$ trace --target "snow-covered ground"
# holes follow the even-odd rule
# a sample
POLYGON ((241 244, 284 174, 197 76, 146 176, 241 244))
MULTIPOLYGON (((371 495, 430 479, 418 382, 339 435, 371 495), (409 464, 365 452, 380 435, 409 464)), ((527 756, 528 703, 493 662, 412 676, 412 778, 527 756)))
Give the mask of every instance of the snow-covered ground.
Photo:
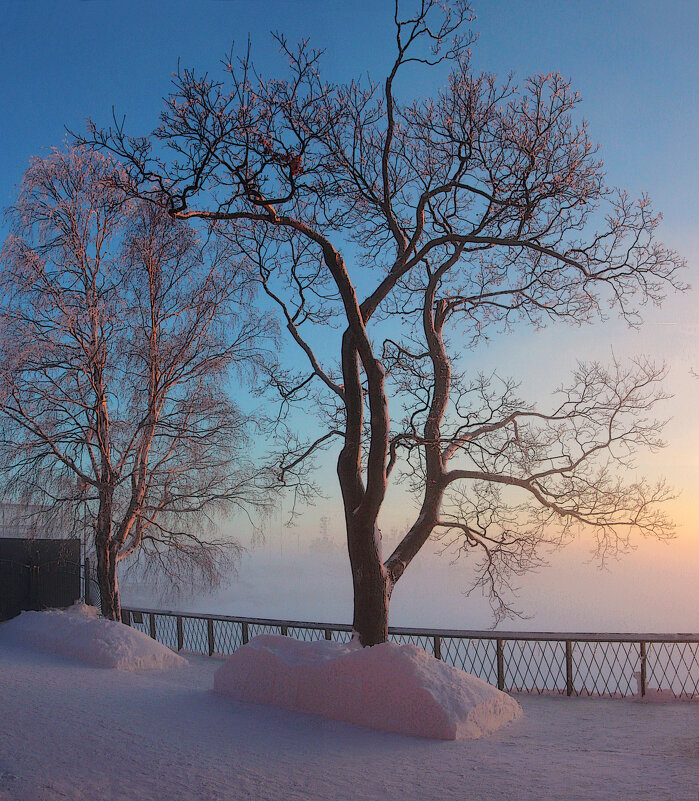
POLYGON ((523 717, 484 739, 446 742, 386 733, 270 707, 237 702, 212 693, 213 677, 222 660, 190 655, 185 666, 158 671, 134 672, 93 667, 4 637, 0 625, 0 801, 113 801, 248 801, 390 800, 529 801, 627 801, 697 801, 699 720, 697 704, 519 696, 523 717))

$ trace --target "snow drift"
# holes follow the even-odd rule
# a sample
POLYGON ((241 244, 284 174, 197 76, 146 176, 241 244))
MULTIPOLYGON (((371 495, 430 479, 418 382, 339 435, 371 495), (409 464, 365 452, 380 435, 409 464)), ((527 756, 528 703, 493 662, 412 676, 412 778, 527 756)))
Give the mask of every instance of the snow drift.
POLYGON ((214 675, 214 691, 239 701, 273 705, 381 730, 437 739, 476 739, 488 734, 515 719, 521 714, 521 707, 514 699, 480 679, 439 661, 415 646, 387 643, 364 649, 357 644, 345 645, 323 641, 303 642, 288 637, 267 635, 257 637, 230 656, 214 675))
POLYGON ((39 612, 23 612, 17 617, 0 625, 0 641, 12 642, 67 657, 94 666, 131 671, 167 669, 187 664, 186 660, 144 634, 119 623, 99 617, 97 609, 78 603, 66 610, 51 610, 39 612))

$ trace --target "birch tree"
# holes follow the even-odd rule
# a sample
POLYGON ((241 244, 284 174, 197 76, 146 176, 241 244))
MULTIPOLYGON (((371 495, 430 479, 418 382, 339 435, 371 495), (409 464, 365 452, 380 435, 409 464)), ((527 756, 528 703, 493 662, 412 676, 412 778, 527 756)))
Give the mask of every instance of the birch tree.
POLYGON ((43 513, 88 525, 95 554, 103 615, 115 620, 121 616, 117 565, 129 556, 149 556, 165 568, 187 564, 213 580, 223 557, 236 546, 208 533, 205 523, 213 514, 258 503, 260 478, 245 456, 247 421, 225 390, 227 374, 236 365, 252 367, 259 358, 263 331, 253 319, 236 320, 236 312, 249 296, 245 274, 220 250, 203 245, 187 224, 170 218, 154 205, 127 199, 114 181, 120 167, 112 160, 83 147, 32 160, 11 215, 13 230, 2 250, 0 322, 0 452, 5 493, 32 500, 43 513))
POLYGON ((304 464, 320 449, 339 442, 337 464, 354 590, 354 629, 364 646, 385 641, 392 588, 431 536, 441 536, 480 558, 477 582, 490 594, 497 615, 509 612, 506 589, 511 576, 538 564, 544 544, 562 544, 574 525, 593 531, 601 550, 622 547, 631 532, 663 537, 672 530, 658 504, 670 496, 665 486, 624 480, 637 449, 660 447, 659 424, 652 415, 664 369, 640 360, 630 365, 581 364, 548 409, 535 408, 518 397, 515 383, 470 373, 468 355, 489 331, 565 321, 594 322, 613 308, 637 325, 639 307, 683 286, 677 276, 683 260, 654 239, 658 220, 649 202, 606 187, 602 164, 578 112, 579 97, 561 75, 536 75, 519 84, 472 71, 467 5, 423 0, 411 6, 396 2, 394 57, 385 79, 334 85, 321 79, 319 52, 277 38, 289 68, 283 77, 262 78, 248 57, 226 60, 227 75, 220 80, 181 70, 161 113, 161 125, 147 138, 132 137, 120 123, 101 131, 93 126, 87 138, 123 159, 133 193, 164 207, 174 219, 198 220, 248 259, 307 366, 302 371, 271 365, 267 380, 285 408, 315 403, 323 427, 317 438, 304 441, 278 425, 284 439, 278 474, 286 483, 302 485, 304 464), (419 503, 415 521, 392 553, 383 556, 378 523, 389 483, 398 476, 407 482, 419 503), (409 70, 449 67, 448 83, 432 97, 405 100, 409 70), (341 329, 335 360, 326 356, 333 324, 341 329))

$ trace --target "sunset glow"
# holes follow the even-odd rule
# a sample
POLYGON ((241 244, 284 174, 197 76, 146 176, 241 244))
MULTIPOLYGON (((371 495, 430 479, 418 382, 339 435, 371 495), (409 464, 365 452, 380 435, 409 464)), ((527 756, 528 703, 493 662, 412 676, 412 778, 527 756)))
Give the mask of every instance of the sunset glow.
POLYGON ((0 2, 0 734, 0 801, 679 801, 696 797, 699 732, 699 161, 698 4, 683 0, 457 0, 76 0, 0 2))
MULTIPOLYGON (((2 53, 6 115, 2 133, 0 203, 8 207, 30 156, 43 154, 66 138, 65 129, 80 132, 87 116, 102 124, 110 123, 111 109, 126 116, 130 133, 142 134, 155 124, 161 97, 168 91, 168 77, 178 63, 214 72, 233 39, 240 44, 250 32, 255 59, 267 70, 280 63, 267 29, 282 30, 291 41, 309 35, 313 45, 326 49, 323 64, 330 78, 341 81, 354 74, 356 64, 376 77, 385 69, 387 55, 378 44, 390 38, 390 20, 374 3, 352 4, 352 11, 307 1, 303 16, 281 3, 267 4, 265 13, 228 3, 202 5, 196 14, 184 2, 166 5, 154 3, 140 10, 137 30, 130 23, 134 5, 81 4, 70 10, 70 39, 53 36, 66 22, 51 3, 41 3, 40 22, 27 4, 14 4, 4 9, 2 53), (31 39, 35 42, 33 59, 27 60, 15 50, 31 39), (93 38, 106 30, 97 49, 93 38)), ((697 17, 688 5, 618 4, 610 19, 603 3, 564 7, 546 1, 524 11, 518 4, 502 1, 476 9, 478 17, 472 24, 480 37, 472 49, 474 66, 503 75, 513 69, 516 80, 535 72, 561 71, 583 96, 582 114, 588 120, 593 139, 601 142, 608 178, 635 193, 647 192, 664 215, 659 236, 690 262, 685 279, 690 284, 697 279, 696 187, 697 154, 689 139, 696 126, 696 108, 688 100, 695 93, 691 35, 697 17)), ((670 421, 665 430, 666 450, 643 456, 637 474, 666 477, 679 496, 671 505, 678 536, 664 551, 638 540, 635 559, 661 560, 668 572, 660 571, 653 607, 663 606, 663 587, 684 586, 688 601, 697 600, 695 585, 671 565, 694 563, 699 555, 699 513, 695 497, 699 483, 699 424, 694 412, 699 360, 699 329, 694 292, 669 296, 662 308, 644 310, 645 324, 636 332, 611 316, 606 324, 581 329, 556 326, 542 331, 520 330, 515 337, 498 336, 469 357, 470 368, 516 378, 528 400, 546 400, 576 360, 622 358, 644 355, 669 366, 668 390, 673 396, 658 412, 670 421), (548 369, 554 361, 560 368, 560 379, 548 369)), ((288 531, 289 548, 316 538, 321 516, 331 517, 330 536, 341 546, 343 537, 332 457, 328 457, 319 478, 328 498, 305 511, 296 528, 288 531)), ((381 524, 385 533, 402 528, 407 520, 400 494, 382 512, 381 524)), ((438 69, 434 74, 415 71, 414 92, 430 91, 444 79, 438 69)), ((463 605, 464 624, 488 625, 487 619, 469 620, 468 602, 463 605)), ((546 570, 535 579, 544 586, 554 575, 546 570)), ((645 628, 642 611, 630 626, 645 628)), ((277 538, 273 524, 268 536, 277 538)), ((570 582, 577 581, 571 565, 570 582)))

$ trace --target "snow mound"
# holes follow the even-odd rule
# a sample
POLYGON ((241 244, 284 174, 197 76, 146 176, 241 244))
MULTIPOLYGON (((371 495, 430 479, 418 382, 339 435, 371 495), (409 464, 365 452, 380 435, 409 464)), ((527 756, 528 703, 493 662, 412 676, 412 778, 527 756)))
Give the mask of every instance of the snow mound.
POLYGON ((67 657, 94 666, 131 671, 165 669, 187 664, 185 659, 146 635, 122 624, 99 617, 97 610, 82 603, 78 603, 66 610, 50 610, 39 612, 23 612, 17 617, 0 625, 0 641, 8 641, 67 657))
POLYGON ((282 636, 265 635, 255 638, 232 654, 214 675, 214 691, 239 701, 274 705, 285 709, 314 714, 381 730, 437 739, 475 739, 487 735, 521 715, 521 707, 514 699, 482 680, 444 663, 415 646, 386 643, 368 648, 353 644, 345 645, 323 641, 305 642, 282 636))

